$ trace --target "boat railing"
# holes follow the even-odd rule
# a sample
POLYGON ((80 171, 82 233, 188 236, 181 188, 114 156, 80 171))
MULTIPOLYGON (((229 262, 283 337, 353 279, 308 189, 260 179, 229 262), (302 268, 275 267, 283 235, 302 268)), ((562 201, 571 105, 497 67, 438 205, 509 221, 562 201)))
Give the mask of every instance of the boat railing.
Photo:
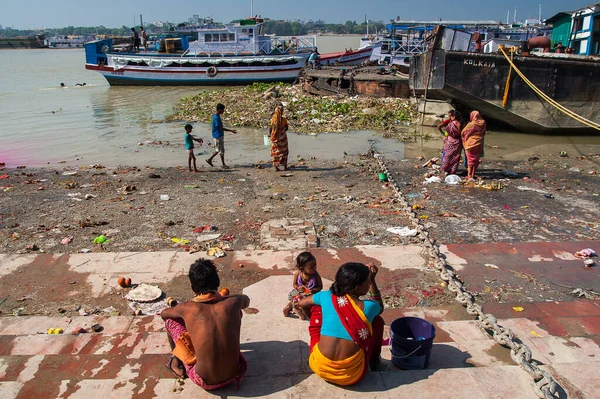
POLYGON ((427 51, 428 47, 428 42, 421 40, 417 39, 413 39, 406 42, 400 42, 398 47, 396 48, 396 52, 399 52, 409 54, 419 54, 427 51))
POLYGON ((198 56, 200 55, 207 56, 244 55, 274 55, 300 53, 310 52, 316 45, 316 36, 282 37, 268 37, 262 36, 257 39, 253 38, 245 42, 234 42, 230 43, 224 42, 217 43, 211 42, 211 43, 196 41, 190 43, 186 54, 198 56))

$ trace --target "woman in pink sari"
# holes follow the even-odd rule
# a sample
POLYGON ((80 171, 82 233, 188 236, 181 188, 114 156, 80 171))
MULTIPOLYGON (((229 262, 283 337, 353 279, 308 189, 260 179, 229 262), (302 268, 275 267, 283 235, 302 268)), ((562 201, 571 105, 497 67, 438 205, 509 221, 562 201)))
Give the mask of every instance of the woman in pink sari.
POLYGON ((446 174, 455 174, 459 166, 462 149, 462 141, 461 134, 462 122, 461 124, 462 116, 458 111, 450 111, 450 120, 446 127, 447 134, 444 141, 444 147, 443 170, 446 174))
POLYGON ((476 170, 479 164, 483 149, 483 142, 486 131, 486 124, 478 111, 475 110, 470 113, 470 122, 465 127, 462 132, 462 141, 465 151, 468 164, 468 168, 467 179, 474 179, 476 170))

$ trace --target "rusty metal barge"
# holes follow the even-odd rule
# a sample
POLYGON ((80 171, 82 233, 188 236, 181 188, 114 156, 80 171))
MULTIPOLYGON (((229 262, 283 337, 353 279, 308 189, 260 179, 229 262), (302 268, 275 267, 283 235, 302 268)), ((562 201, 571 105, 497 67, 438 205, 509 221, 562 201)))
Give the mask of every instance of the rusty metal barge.
MULTIPOLYGON (((598 130, 567 115, 542 97, 525 81, 512 70, 508 59, 502 54, 484 54, 438 49, 414 56, 411 61, 409 85, 419 95, 426 94, 427 98, 450 101, 454 106, 467 112, 477 108, 486 119, 509 126, 523 132, 542 134, 598 134, 598 130)), ((513 57, 513 63, 532 84, 551 99, 582 117, 596 123, 600 122, 600 62, 590 57, 564 54, 539 53, 526 56, 518 55, 513 57)))
POLYGON ((321 95, 345 95, 349 96, 360 95, 374 97, 401 97, 406 98, 410 97, 410 92, 408 79, 408 75, 392 69, 374 66, 359 66, 354 68, 342 67, 325 67, 321 69, 312 69, 306 68, 301 72, 300 80, 304 90, 310 94, 321 95))

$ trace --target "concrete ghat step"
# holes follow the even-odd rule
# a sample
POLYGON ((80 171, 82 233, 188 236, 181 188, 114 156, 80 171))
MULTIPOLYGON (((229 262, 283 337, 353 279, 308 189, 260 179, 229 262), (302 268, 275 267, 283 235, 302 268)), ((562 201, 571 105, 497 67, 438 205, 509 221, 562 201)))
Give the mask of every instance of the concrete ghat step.
MULTIPOLYGON (((340 388, 324 382, 310 372, 308 365, 308 323, 280 315, 291 285, 290 276, 273 276, 244 289, 257 313, 244 315, 241 336, 242 349, 249 362, 248 373, 239 392, 232 387, 219 391, 217 395, 208 394, 187 381, 184 386, 185 397, 257 397, 298 398, 307 396, 342 398, 393 398, 415 396, 421 398, 457 397, 496 398, 534 398, 528 375, 520 368, 511 364, 507 351, 481 332, 473 322, 466 320, 437 322, 439 341, 433 347, 429 370, 400 371, 391 366, 389 350, 384 348, 382 371, 369 373, 361 383, 349 389, 340 388)), ((128 316, 108 317, 89 316, 70 319, 60 317, 0 317, 0 393, 2 398, 33 397, 103 398, 154 397, 182 397, 172 389, 179 387, 164 366, 169 350, 161 317, 138 317, 128 316), (103 325, 104 331, 100 333, 75 335, 67 334, 76 326, 88 327, 96 323, 103 325), (47 328, 62 327, 68 333, 63 335, 43 335, 47 328)), ((560 342, 561 338, 548 335, 538 327, 539 337, 530 338, 535 357, 538 350, 548 370, 562 379, 561 384, 570 392, 592 398, 600 389, 595 373, 600 365, 598 349, 590 338, 577 337, 577 345, 560 342)), ((518 332, 530 331, 531 323, 524 319, 520 321, 505 320, 518 332)))

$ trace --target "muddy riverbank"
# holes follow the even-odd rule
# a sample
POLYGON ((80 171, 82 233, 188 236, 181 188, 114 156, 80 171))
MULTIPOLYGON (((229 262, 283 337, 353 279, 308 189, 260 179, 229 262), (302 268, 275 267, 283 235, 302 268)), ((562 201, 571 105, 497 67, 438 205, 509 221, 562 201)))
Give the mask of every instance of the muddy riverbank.
MULTIPOLYGON (((202 168, 201 173, 191 173, 181 168, 105 168, 100 166, 79 168, 13 169, 3 171, 8 177, 1 180, 0 253, 39 253, 66 254, 80 252, 136 252, 174 250, 198 250, 198 256, 204 256, 205 250, 194 246, 207 227, 219 235, 225 249, 240 250, 261 249, 260 226, 268 220, 297 217, 314 224, 320 248, 341 248, 372 244, 388 246, 419 243, 416 237, 402 237, 386 231, 390 227, 408 226, 408 218, 396 205, 392 190, 386 183, 378 180, 376 164, 372 158, 356 156, 337 161, 295 158, 290 173, 274 172, 267 164, 241 165, 229 170, 202 168), (101 247, 92 240, 103 234, 109 241, 101 247)), ((480 172, 482 183, 451 186, 440 183, 422 184, 427 176, 441 176, 438 169, 422 166, 428 159, 389 160, 390 167, 438 244, 465 243, 583 241, 600 239, 600 154, 590 154, 564 157, 541 154, 522 161, 484 161, 480 172)), ((382 289, 390 306, 407 306, 449 303, 453 300, 433 271, 410 273, 398 271, 386 274, 382 289)), ((33 270, 23 270, 18 276, 8 275, 0 280, 0 287, 10 298, 6 306, 21 306, 19 300, 29 301, 28 312, 49 314, 64 305, 48 291, 36 288, 34 297, 23 292, 25 281, 44 285, 33 270)), ((516 281, 498 281, 493 284, 501 291, 479 292, 481 302, 526 300, 533 291, 545 300, 569 298, 563 289, 516 277, 516 281)), ((230 268, 224 263, 224 283, 239 289, 266 276, 269 272, 230 268)), ((69 298, 68 303, 85 303, 98 309, 115 302, 112 296, 91 301, 82 292, 82 297, 69 298)), ((174 283, 163 288, 183 294, 186 287, 174 288, 174 283)), ((56 284, 71 279, 58 273, 56 284)))

